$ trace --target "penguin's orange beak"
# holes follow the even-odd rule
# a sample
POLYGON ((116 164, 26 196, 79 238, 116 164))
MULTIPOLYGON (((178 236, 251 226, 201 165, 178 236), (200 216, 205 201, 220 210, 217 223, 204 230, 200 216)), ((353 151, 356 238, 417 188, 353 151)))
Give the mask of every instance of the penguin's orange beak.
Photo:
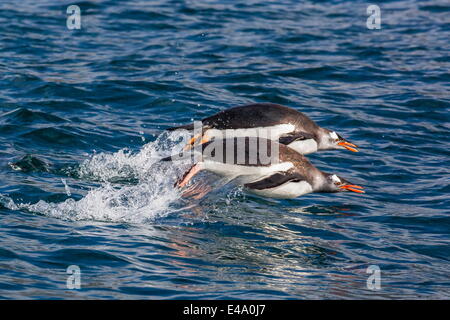
POLYGON ((347 141, 341 141, 343 142, 339 142, 338 145, 342 146, 348 150, 352 151, 353 152, 358 152, 358 147, 354 144, 347 141))
POLYGON ((189 140, 189 141, 183 149, 183 151, 187 151, 191 149, 194 145, 194 144, 199 137, 199 135, 197 135, 195 136, 189 140))
POLYGON ((197 134, 192 138, 189 141, 183 149, 185 151, 187 151, 193 148, 195 144, 199 139, 200 141, 199 145, 207 142, 211 139, 210 138, 204 135, 197 134))
POLYGON ((353 185, 350 184, 346 185, 340 186, 340 189, 345 189, 345 190, 354 192, 359 193, 365 193, 362 189, 364 188, 362 187, 357 185, 353 185))

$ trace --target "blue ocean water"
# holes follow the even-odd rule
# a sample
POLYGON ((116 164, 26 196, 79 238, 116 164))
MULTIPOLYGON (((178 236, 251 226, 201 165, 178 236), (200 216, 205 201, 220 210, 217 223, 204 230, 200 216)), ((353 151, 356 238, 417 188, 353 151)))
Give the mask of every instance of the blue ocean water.
POLYGON ((449 111, 450 107, 450 6, 448 1, 381 1, 381 30, 367 29, 367 1, 326 1, 217 1, 213 0, 179 1, 61 1, 1 0, 0 13, 0 299, 96 299, 101 298, 138 299, 405 299, 450 299, 449 111), (184 168, 157 163, 158 158, 182 147, 180 135, 165 133, 163 129, 202 118, 232 106, 253 102, 275 102, 301 110, 324 127, 333 129, 361 147, 361 152, 329 151, 309 155, 310 160, 324 171, 336 173, 366 187, 366 194, 310 194, 294 200, 275 200, 252 196, 233 186, 220 187, 200 201, 181 198, 172 185, 184 168), (77 4, 81 10, 81 30, 69 30, 66 25, 68 5, 77 4), (67 268, 73 264, 81 269, 80 290, 67 289, 67 268), (372 291, 367 287, 368 267, 375 264, 381 271, 381 289, 372 291))

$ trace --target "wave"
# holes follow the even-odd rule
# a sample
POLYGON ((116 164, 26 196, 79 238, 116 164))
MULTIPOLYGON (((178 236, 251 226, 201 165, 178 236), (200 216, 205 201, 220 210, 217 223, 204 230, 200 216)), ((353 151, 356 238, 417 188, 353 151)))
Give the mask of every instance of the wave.
POLYGON ((74 221, 81 220, 89 220, 134 223, 144 223, 183 209, 185 202, 181 201, 181 194, 173 185, 176 179, 186 167, 186 162, 171 163, 159 162, 161 158, 181 151, 188 137, 186 133, 174 132, 168 133, 164 132, 156 140, 145 145, 137 153, 124 149, 114 153, 101 153, 95 154, 81 163, 76 170, 78 179, 92 181, 100 181, 100 186, 91 188, 79 201, 70 197, 69 186, 65 180, 63 181, 64 187, 69 198, 62 202, 56 203, 41 200, 36 203, 20 203, 5 195, 0 195, 0 203, 3 207, 13 210, 23 210, 61 219, 74 221))

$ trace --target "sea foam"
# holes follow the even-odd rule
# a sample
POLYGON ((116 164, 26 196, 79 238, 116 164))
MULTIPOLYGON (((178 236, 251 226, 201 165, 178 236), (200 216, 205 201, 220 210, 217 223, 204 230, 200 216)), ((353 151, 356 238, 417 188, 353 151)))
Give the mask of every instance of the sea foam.
MULTIPOLYGON (((99 186, 93 187, 79 200, 70 197, 64 201, 57 203, 41 200, 35 203, 19 203, 7 196, 0 194, 0 204, 11 210, 23 210, 44 215, 67 220, 89 220, 140 223, 154 220, 156 218, 165 216, 172 212, 179 211, 182 204, 180 192, 174 186, 174 182, 187 167, 188 162, 158 162, 161 158, 181 151, 188 137, 187 133, 174 132, 170 133, 164 132, 155 141, 145 144, 137 153, 126 149, 120 150, 114 153, 95 153, 79 165, 77 179, 100 182, 99 186)), ((67 192, 69 187, 66 181, 63 186, 67 192)))

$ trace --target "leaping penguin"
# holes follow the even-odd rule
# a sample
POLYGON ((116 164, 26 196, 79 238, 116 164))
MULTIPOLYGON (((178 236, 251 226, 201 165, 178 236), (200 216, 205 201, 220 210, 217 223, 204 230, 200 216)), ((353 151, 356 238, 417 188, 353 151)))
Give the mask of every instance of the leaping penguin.
MULTIPOLYGON (((189 142, 187 149, 198 143, 203 143, 215 138, 225 139, 229 138, 249 136, 255 136, 275 140, 282 144, 287 145, 301 154, 307 154, 315 152, 319 150, 342 149, 346 149, 354 152, 358 152, 357 146, 346 140, 334 131, 323 128, 319 126, 312 120, 304 114, 294 109, 277 104, 269 103, 255 103, 231 108, 220 112, 212 116, 203 119, 201 132, 192 138, 189 142)), ((194 124, 186 125, 167 129, 171 131, 182 129, 187 130, 194 130, 194 124)))
POLYGON ((193 155, 197 158, 194 163, 177 182, 175 186, 182 188, 187 185, 192 178, 202 170, 210 171, 224 177, 229 181, 233 180, 249 191, 259 195, 274 198, 295 198, 311 192, 333 192, 352 191, 358 193, 364 193, 363 188, 353 184, 335 174, 325 173, 314 166, 304 156, 288 146, 263 138, 241 137, 229 139, 215 139, 197 146, 193 150, 162 159, 164 161, 174 161, 178 159, 186 159, 193 155))

